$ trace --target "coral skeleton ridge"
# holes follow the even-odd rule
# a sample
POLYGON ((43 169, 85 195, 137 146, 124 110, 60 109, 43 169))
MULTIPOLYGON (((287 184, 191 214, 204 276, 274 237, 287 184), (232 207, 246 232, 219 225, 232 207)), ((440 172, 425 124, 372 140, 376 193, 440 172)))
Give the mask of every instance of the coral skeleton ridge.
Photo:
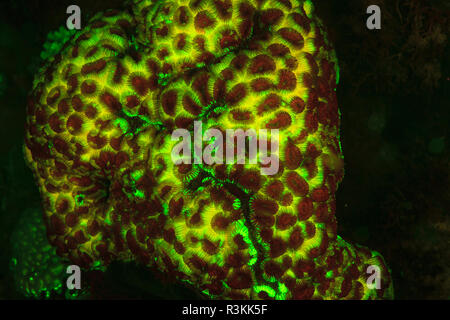
POLYGON ((49 57, 35 78, 27 109, 25 155, 40 190, 49 240, 59 255, 85 268, 107 264, 116 260, 138 262, 162 272, 172 279, 183 282, 210 298, 221 299, 359 299, 392 298, 393 290, 388 268, 380 254, 364 247, 348 243, 337 235, 335 192, 344 174, 339 134, 339 114, 335 91, 338 77, 337 59, 320 20, 315 16, 312 1, 288 0, 184 0, 162 1, 134 0, 127 11, 110 10, 95 16, 68 40, 57 53, 49 57), (173 164, 171 150, 177 142, 171 139, 172 132, 180 127, 192 131, 194 121, 202 120, 204 129, 279 129, 279 172, 274 175, 260 175, 260 164, 173 164), (381 269, 381 289, 368 289, 366 270, 372 264, 381 269))

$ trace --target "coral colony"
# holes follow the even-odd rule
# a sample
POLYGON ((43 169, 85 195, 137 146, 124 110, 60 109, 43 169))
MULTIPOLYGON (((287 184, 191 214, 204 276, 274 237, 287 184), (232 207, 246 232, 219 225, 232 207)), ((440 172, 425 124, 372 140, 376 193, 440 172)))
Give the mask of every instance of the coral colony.
MULTIPOLYGON (((28 103, 25 145, 26 159, 33 172, 41 194, 49 240, 59 255, 84 268, 106 266, 113 261, 136 261, 188 285, 209 298, 218 299, 369 299, 394 297, 388 268, 379 253, 345 241, 337 235, 335 192, 344 174, 339 134, 339 114, 335 91, 338 80, 338 67, 335 53, 318 18, 314 15, 312 1, 290 0, 183 0, 163 1, 135 0, 128 11, 109 11, 96 15, 47 61, 36 77, 28 103), (277 148, 268 147, 279 165, 275 174, 261 174, 261 167, 270 164, 230 161, 206 163, 202 161, 172 161, 172 150, 180 141, 171 136, 176 129, 185 129, 194 134, 194 121, 201 121, 203 131, 215 129, 225 137, 226 130, 278 130, 277 148), (370 268, 379 268, 380 284, 374 289, 368 281, 370 268)), ((202 150, 208 147, 207 139, 201 139, 202 150)), ((245 137, 246 146, 253 137, 245 137)), ((221 144, 216 143, 211 153, 221 144)))

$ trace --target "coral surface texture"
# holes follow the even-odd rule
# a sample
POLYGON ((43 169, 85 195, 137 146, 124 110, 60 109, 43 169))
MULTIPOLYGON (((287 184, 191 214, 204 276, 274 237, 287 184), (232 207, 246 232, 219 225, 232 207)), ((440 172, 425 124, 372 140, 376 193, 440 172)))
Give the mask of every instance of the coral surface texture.
POLYGON ((51 53, 36 76, 28 102, 25 143, 25 155, 40 190, 48 237, 57 254, 86 269, 106 266, 113 261, 137 261, 195 289, 206 297, 214 299, 369 299, 393 297, 393 287, 388 268, 380 254, 365 247, 349 243, 337 235, 335 192, 344 175, 343 158, 339 134, 339 113, 335 90, 340 76, 336 56, 310 0, 174 0, 164 1, 137 0, 129 2, 128 10, 110 10, 92 17, 82 29, 74 33, 56 53, 51 53), (278 172, 269 176, 261 173, 264 164, 232 161, 225 164, 179 163, 174 161, 170 153, 179 142, 171 137, 176 129, 185 129, 194 134, 194 121, 202 122, 202 130, 215 129, 221 132, 231 129, 278 130, 279 136, 269 147, 279 164, 278 172), (375 289, 369 279, 372 274, 380 278, 375 289))

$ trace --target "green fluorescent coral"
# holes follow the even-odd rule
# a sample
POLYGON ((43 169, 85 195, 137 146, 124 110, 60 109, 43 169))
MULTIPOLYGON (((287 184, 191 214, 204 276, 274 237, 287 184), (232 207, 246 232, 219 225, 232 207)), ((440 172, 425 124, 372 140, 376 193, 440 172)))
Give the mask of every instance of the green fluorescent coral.
POLYGON ((65 283, 65 265, 62 259, 56 254, 55 249, 48 242, 46 236, 46 231, 41 211, 37 209, 31 209, 24 212, 19 220, 11 237, 12 251, 12 257, 10 261, 10 267, 18 291, 26 297, 41 298, 49 298, 53 294, 62 294, 65 283))
POLYGON ((59 29, 48 33, 47 38, 43 46, 43 49, 40 55, 42 60, 46 60, 51 57, 58 53, 66 42, 75 34, 77 30, 73 29, 74 30, 69 30, 65 27, 60 27, 59 29))
POLYGON ((137 261, 214 298, 239 299, 371 299, 392 297, 392 283, 387 267, 379 253, 346 242, 337 235, 335 193, 344 175, 343 158, 339 135, 340 116, 335 89, 340 76, 337 59, 324 27, 314 12, 312 1, 244 0, 188 2, 182 0, 159 1, 135 0, 129 3, 129 10, 110 10, 93 17, 83 30, 70 37, 70 31, 51 34, 43 55, 48 61, 36 76, 28 104, 24 153, 40 190, 50 242, 64 258, 87 269, 106 266, 113 261, 137 261), (237 135, 220 143, 210 137, 208 147, 216 159, 219 145, 238 151, 238 157, 211 163, 204 158, 202 137, 213 130, 219 132, 233 130, 237 135), (178 143, 172 136, 178 129, 194 139, 194 147, 178 161, 171 155, 178 143), (367 265, 377 265, 382 272, 383 288, 376 292, 367 284, 367 265), (246 144, 270 144, 270 155, 262 151, 255 153, 260 162, 239 163, 246 155, 246 144), (266 164, 262 159, 269 159, 276 172, 263 174, 266 164), (250 137, 251 129, 265 134, 250 137))

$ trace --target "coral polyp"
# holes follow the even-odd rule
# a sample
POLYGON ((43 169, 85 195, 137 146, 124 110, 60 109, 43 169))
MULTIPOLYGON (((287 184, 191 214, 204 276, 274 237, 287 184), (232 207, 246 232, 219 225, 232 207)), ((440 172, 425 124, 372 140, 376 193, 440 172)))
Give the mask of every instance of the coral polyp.
POLYGON ((212 0, 147 1, 132 1, 130 10, 122 12, 111 10, 93 17, 83 29, 72 36, 57 53, 49 58, 35 79, 28 103, 25 145, 26 158, 40 189, 50 243, 55 246, 58 254, 85 268, 107 264, 116 260, 127 261, 134 260, 163 272, 173 279, 190 285, 210 298, 239 299, 348 299, 391 298, 393 293, 389 270, 379 254, 364 247, 348 243, 337 235, 335 192, 344 175, 339 133, 339 114, 336 96, 338 66, 334 50, 319 19, 315 15, 311 1, 269 0, 250 1, 212 0), (204 129, 257 129, 278 130, 278 172, 273 175, 261 175, 260 164, 206 164, 174 163, 170 155, 175 145, 172 134, 177 128, 194 132, 194 121, 201 121, 204 129), (379 289, 369 289, 367 269, 372 265, 379 267, 381 279, 379 289))

